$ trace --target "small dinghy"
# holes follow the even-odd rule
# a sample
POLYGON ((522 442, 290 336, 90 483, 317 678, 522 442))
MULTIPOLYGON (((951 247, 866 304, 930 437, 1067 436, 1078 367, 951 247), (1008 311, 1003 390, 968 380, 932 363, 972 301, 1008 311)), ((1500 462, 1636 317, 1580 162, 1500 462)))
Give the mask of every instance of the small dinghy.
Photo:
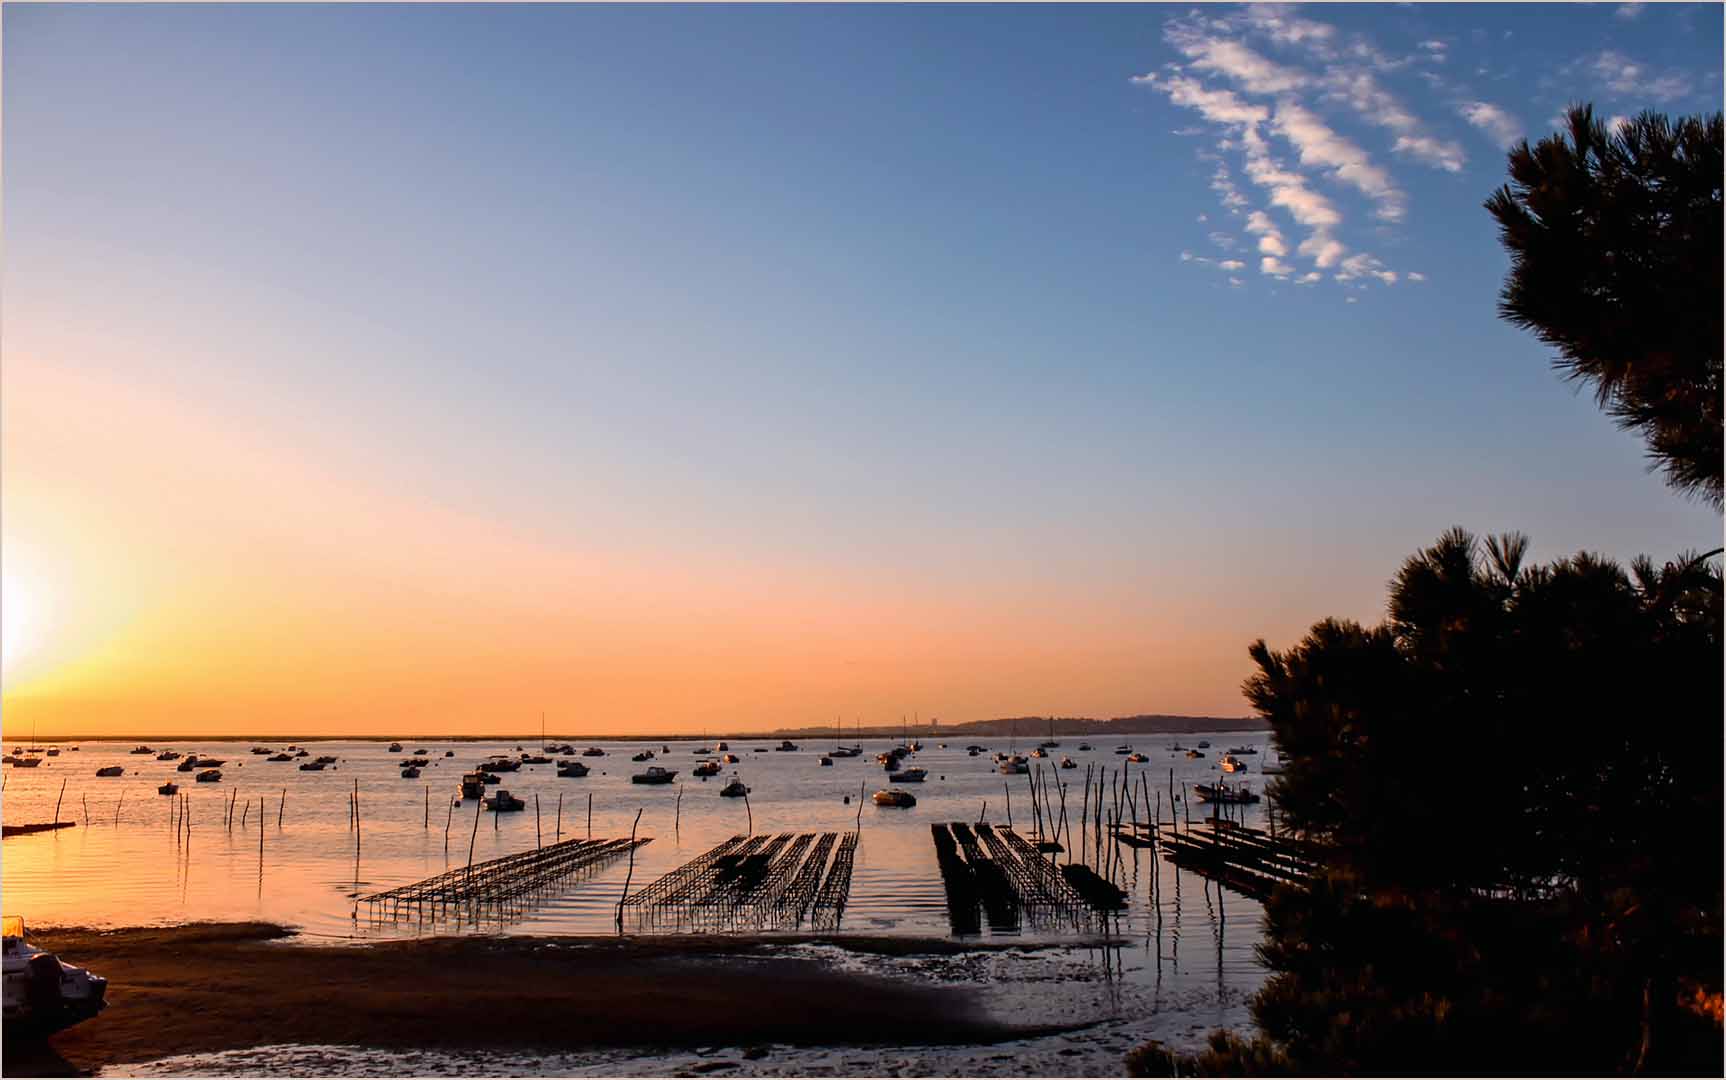
POLYGON ((1203 758, 1207 755, 1198 750, 1194 749, 1186 751, 1186 757, 1189 759, 1194 759, 1203 758))
POLYGON ((819 766, 830 767, 834 764, 831 756, 824 755, 819 758, 819 766))
POLYGON ((121 776, 125 773, 123 767, 117 765, 100 768, 96 771, 95 775, 99 777, 116 777, 121 776))
POLYGON ((719 760, 723 763, 734 764, 739 763, 740 759, 733 753, 726 752, 719 760))
POLYGON ((897 789, 880 790, 874 794, 873 799, 876 805, 885 807, 910 808, 916 806, 916 798, 908 792, 897 789))
POLYGON ((106 1007, 107 979, 59 960, 56 956, 26 943, 23 918, 12 915, 3 919, 3 1001, 3 1020, 8 1038, 43 1038, 97 1015, 106 1007))

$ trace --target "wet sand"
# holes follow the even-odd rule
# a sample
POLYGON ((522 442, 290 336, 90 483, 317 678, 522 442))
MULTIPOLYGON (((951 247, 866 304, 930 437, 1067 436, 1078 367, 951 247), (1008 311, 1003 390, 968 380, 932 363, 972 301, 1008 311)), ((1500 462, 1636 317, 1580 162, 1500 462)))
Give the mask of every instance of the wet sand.
MULTIPOLYGON (((105 1013, 39 1044, 6 1039, 6 1071, 13 1075, 77 1075, 111 1064, 280 1043, 360 1045, 391 1049, 441 1048, 567 1051, 611 1047, 688 1047, 776 1043, 807 1046, 993 1043, 1052 1030, 1011 1026, 989 1017, 970 991, 841 972, 814 960, 776 955, 774 944, 745 938, 580 938, 450 937, 335 948, 284 941, 293 931, 261 922, 97 931, 66 929, 32 933, 33 942, 110 979, 105 1013)), ((951 942, 828 938, 831 943, 900 954, 939 952, 951 942)))

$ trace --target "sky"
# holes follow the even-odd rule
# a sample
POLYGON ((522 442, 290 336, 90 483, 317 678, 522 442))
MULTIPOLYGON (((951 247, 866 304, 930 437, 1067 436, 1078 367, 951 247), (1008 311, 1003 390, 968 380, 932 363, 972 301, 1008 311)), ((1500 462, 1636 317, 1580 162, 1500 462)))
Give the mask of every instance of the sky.
POLYGON ((1720 515, 1671 493, 1648 470, 1642 445, 1551 372, 1548 352, 1494 315, 1507 261, 1481 203, 1503 180, 1506 145, 1550 133, 1567 102, 1591 102, 1604 118, 1721 108, 1719 5, 596 7, 6 4, 3 14, 4 355, 0 370, 0 523, 6 732, 342 734, 533 732, 690 732, 1019 715, 1241 714, 1252 640, 1285 648, 1326 615, 1376 622, 1398 563, 1449 527, 1527 532, 1542 560, 1586 549, 1622 559, 1717 546, 1720 515))

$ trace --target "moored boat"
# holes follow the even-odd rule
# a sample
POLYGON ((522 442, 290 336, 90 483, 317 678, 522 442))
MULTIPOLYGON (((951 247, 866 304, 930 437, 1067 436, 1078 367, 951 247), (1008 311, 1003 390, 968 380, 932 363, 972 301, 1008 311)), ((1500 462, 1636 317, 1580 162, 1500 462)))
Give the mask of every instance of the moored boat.
POLYGON ((323 771, 327 766, 321 761, 315 760, 313 761, 301 763, 298 767, 300 771, 323 771))
POLYGON ((512 795, 507 789, 498 788, 493 795, 483 800, 485 809, 496 812, 517 812, 525 809, 525 802, 521 799, 512 795))
POLYGON ((587 776, 590 771, 589 767, 578 761, 571 759, 557 761, 556 776, 563 778, 581 778, 587 776))
POLYGON ((631 777, 632 783, 641 784, 670 784, 676 776, 676 770, 668 770, 658 766, 650 766, 645 772, 636 774, 631 777))
POLYGON ((740 781, 736 775, 720 792, 721 797, 742 797, 747 795, 750 789, 740 781))
POLYGON ((914 767, 907 769, 890 773, 888 778, 891 783, 903 783, 908 782, 921 783, 926 779, 927 771, 919 767, 914 767))
POLYGON ((1225 772, 1243 772, 1247 770, 1247 766, 1237 758, 1231 752, 1224 755, 1219 762, 1221 769, 1225 772))
POLYGON ((95 775, 99 777, 116 777, 121 776, 125 773, 123 767, 116 765, 97 769, 95 775))
POLYGON ((1136 751, 1126 756, 1126 761, 1132 763, 1144 763, 1149 761, 1148 756, 1141 752, 1136 751))
POLYGON ((391 742, 387 748, 387 752, 394 753, 401 753, 403 750, 402 744, 398 742, 391 742))
POLYGON ((998 768, 1001 773, 1009 775, 1024 774, 1030 772, 1028 760, 1020 755, 1006 755, 1000 760, 998 768))
POLYGON ((880 806, 904 808, 914 807, 916 803, 915 796, 905 791, 897 789, 888 789, 875 792, 873 798, 876 805, 880 806))
POLYGON ((722 770, 718 761, 712 760, 708 760, 697 764, 692 771, 694 775, 704 778, 716 775, 722 770))
POLYGON ((158 787, 158 793, 162 795, 173 795, 177 793, 179 789, 177 784, 171 781, 164 783, 158 787))
POLYGON ((406 779, 416 779, 420 777, 421 773, 420 768, 411 765, 401 769, 401 778, 406 779))
POLYGON ((592 757, 605 756, 606 751, 599 747, 591 746, 581 751, 581 756, 592 757))
POLYGON ((147 745, 140 745, 128 752, 135 755, 142 755, 151 754, 155 752, 152 748, 147 745))
POLYGON ((1207 757, 1204 753, 1196 749, 1192 749, 1187 751, 1185 756, 1189 759, 1197 759, 1207 757))
POLYGON ((166 749, 156 755, 156 760, 161 761, 169 761, 178 759, 182 756, 180 752, 174 751, 170 749, 166 749))
POLYGON ((204 783, 209 783, 220 782, 222 778, 221 770, 212 768, 198 773, 195 778, 197 782, 204 783))
POLYGON ((789 740, 782 740, 781 744, 773 749, 777 751, 786 752, 797 751, 801 748, 789 740))
POLYGON ((1069 756, 1063 755, 1059 762, 1059 767, 1063 769, 1076 769, 1077 765, 1069 756))
POLYGON ((1211 784, 1198 783, 1193 785, 1193 790, 1201 802, 1244 804, 1259 803, 1260 797, 1251 791, 1250 785, 1231 786, 1225 783, 1211 784))
POLYGON ((655 753, 651 750, 645 750, 632 756, 631 760, 635 762, 643 762, 654 759, 655 753))
POLYGON ((285 752, 280 752, 269 756, 266 760, 272 762, 287 762, 293 760, 293 755, 285 752))
POLYGON ((484 772, 470 772, 463 775, 460 785, 461 799, 479 799, 484 797, 485 777, 484 772))

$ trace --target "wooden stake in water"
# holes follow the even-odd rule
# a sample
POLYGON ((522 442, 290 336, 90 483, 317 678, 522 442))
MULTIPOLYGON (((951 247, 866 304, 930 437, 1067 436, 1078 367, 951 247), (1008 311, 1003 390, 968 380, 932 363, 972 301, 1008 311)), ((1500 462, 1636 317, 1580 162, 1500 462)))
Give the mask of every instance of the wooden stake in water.
POLYGON ((862 810, 866 788, 866 785, 860 785, 858 804, 858 808, 856 818, 856 830, 860 835, 861 818, 862 810))
POLYGON ((538 792, 535 793, 536 833, 536 850, 542 846, 541 820, 540 811, 540 802, 538 792))
POLYGON ((444 834, 444 852, 447 860, 449 840, 449 832, 453 816, 453 809, 456 801, 452 799, 446 814, 446 826, 444 834))
POLYGON ((353 793, 355 847, 356 861, 360 852, 360 807, 357 777, 354 782, 353 793))
POLYGON ((119 817, 121 808, 123 805, 124 795, 125 793, 123 789, 119 799, 117 802, 113 824, 117 827, 119 817))
POLYGON ((429 804, 430 784, 425 785, 425 795, 424 816, 422 828, 429 829, 429 804))
POLYGON ((1008 828, 1012 829, 1012 815, 1010 781, 1004 780, 1004 787, 1006 794, 1006 801, 1007 823, 1008 828))
POLYGON ((259 798, 260 810, 259 839, 259 872, 261 877, 263 867, 264 845, 264 821, 265 797, 260 794, 259 798))
POLYGON ((66 780, 63 778, 62 784, 59 797, 56 802, 53 819, 54 823, 58 824, 60 820, 59 817, 61 802, 66 784, 66 780))
POLYGON ((587 838, 592 839, 592 795, 590 791, 587 797, 587 838))
POLYGON ((639 808, 632 827, 630 837, 630 855, 628 871, 617 909, 616 924, 619 933, 622 933, 623 919, 623 910, 628 894, 633 874, 633 864, 635 860, 635 846, 636 832, 642 812, 639 808))
POLYGON ((683 793, 683 785, 679 783, 675 802, 674 821, 674 837, 680 837, 680 817, 681 797, 683 793))
POLYGON ((89 816, 87 798, 87 793, 81 795, 84 819, 84 823, 88 828, 89 822, 89 816))
POLYGON ((561 810, 563 799, 563 795, 560 791, 556 814, 556 824, 554 834, 554 842, 560 842, 561 836, 561 810))
POLYGON ((281 794, 278 809, 278 828, 282 827, 283 819, 285 812, 285 798, 287 789, 283 787, 281 794))
POLYGON ((471 875, 471 869, 473 858, 475 842, 477 837, 477 829, 483 804, 483 800, 476 800, 476 814, 470 839, 470 847, 467 864, 467 873, 471 875))
POLYGON ((242 811, 242 829, 244 829, 249 818, 249 799, 248 802, 248 806, 242 811))
POLYGON ((753 836, 752 811, 749 801, 747 788, 745 790, 743 797, 746 810, 748 835, 753 836))

